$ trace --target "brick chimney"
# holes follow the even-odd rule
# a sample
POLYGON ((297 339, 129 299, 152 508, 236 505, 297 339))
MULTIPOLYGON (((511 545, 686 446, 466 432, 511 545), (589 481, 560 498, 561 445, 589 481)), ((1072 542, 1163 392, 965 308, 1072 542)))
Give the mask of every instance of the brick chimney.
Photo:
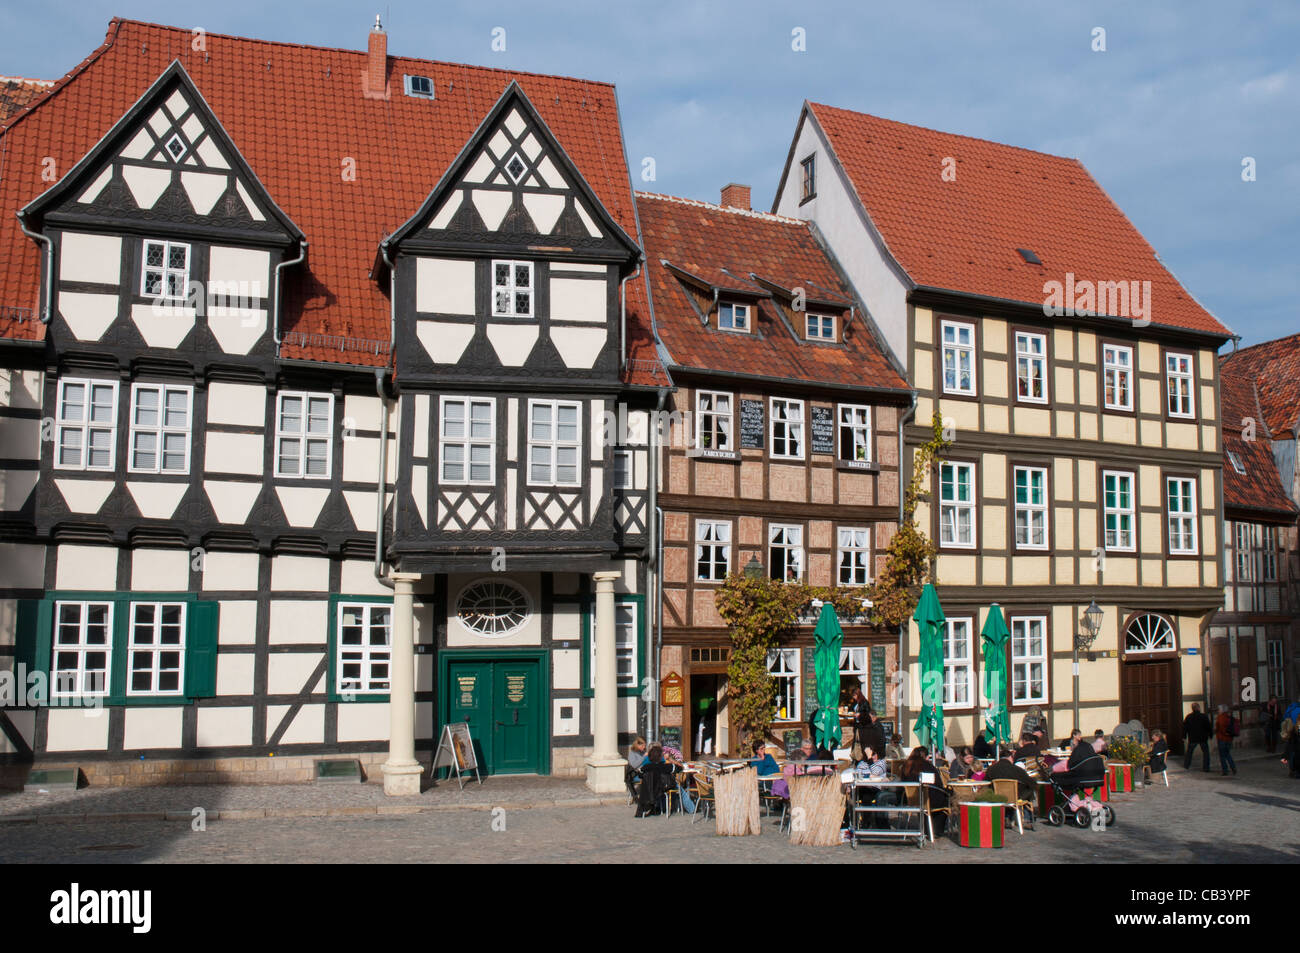
POLYGON ((368 35, 368 52, 366 68, 363 74, 363 93, 366 98, 388 98, 387 77, 387 36, 377 14, 374 26, 368 35))
POLYGON ((732 183, 723 187, 721 191, 721 205, 746 210, 751 210, 751 188, 747 185, 732 183))

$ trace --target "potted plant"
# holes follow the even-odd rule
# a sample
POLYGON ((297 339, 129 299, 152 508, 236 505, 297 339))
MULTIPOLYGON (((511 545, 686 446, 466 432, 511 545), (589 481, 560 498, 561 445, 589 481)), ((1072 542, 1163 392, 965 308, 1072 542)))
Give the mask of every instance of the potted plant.
POLYGON ((1003 844, 1006 809, 1011 805, 1008 799, 990 788, 976 795, 973 799, 957 804, 959 824, 958 830, 960 846, 979 848, 1001 848, 1003 844))
POLYGON ((1110 763, 1108 769, 1108 786, 1112 793, 1123 793, 1131 791, 1141 783, 1142 767, 1146 762, 1147 758, 1144 747, 1135 738, 1125 736, 1114 738, 1107 746, 1110 763))

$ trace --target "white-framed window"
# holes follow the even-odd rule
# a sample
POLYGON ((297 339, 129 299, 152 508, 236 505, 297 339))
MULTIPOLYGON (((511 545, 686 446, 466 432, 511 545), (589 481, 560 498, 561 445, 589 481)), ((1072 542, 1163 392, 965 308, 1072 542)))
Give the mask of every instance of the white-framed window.
MULTIPOLYGON (((625 599, 615 599, 615 634, 616 684, 619 689, 635 688, 640 684, 638 666, 639 603, 625 599)), ((596 667, 596 641, 594 637, 594 617, 590 617, 589 630, 593 635, 588 641, 588 687, 591 688, 591 680, 596 667)))
POLYGON ((961 548, 975 548, 975 514, 974 485, 975 467, 973 463, 945 462, 940 465, 940 545, 961 548))
POLYGON ((1261 526, 1261 580, 1267 582, 1274 582, 1278 581, 1277 566, 1277 526, 1261 526))
POLYGON ((1135 551, 1135 523, 1134 476, 1131 472, 1103 471, 1103 509, 1105 549, 1113 551, 1135 551))
POLYGON ((1103 348, 1104 406, 1108 409, 1130 411, 1134 410, 1132 381, 1133 369, 1133 348, 1119 345, 1105 344, 1103 348))
POLYGON ((625 490, 634 488, 633 473, 633 452, 629 450, 615 450, 613 454, 614 474, 614 490, 625 490))
POLYGON ((496 424, 496 402, 494 398, 475 398, 456 396, 441 396, 440 402, 439 469, 441 484, 454 484, 493 485, 495 481, 496 424))
POLYGON ((392 606, 380 603, 339 603, 338 608, 338 620, 336 674, 336 692, 345 695, 381 693, 390 691, 391 636, 392 606))
POLYGON ((1170 622, 1162 616, 1152 613, 1136 616, 1126 627, 1124 649, 1126 655, 1158 653, 1177 651, 1176 634, 1170 622))
POLYGON ((724 581, 730 571, 731 561, 731 523, 727 521, 696 520, 696 581, 719 582, 724 581))
POLYGON ((842 586, 864 586, 871 580, 871 529, 864 527, 839 527, 837 531, 838 544, 837 546, 838 584, 842 586))
POLYGON ((1242 461, 1236 452, 1229 450, 1227 454, 1229 461, 1235 472, 1241 475, 1246 475, 1246 470, 1242 461))
POLYGON ((973 708, 974 700, 973 631, 974 625, 972 617, 949 619, 945 621, 944 649, 943 690, 942 704, 945 709, 973 708))
POLYGON ((1192 355, 1180 353, 1166 353, 1167 410, 1170 417, 1195 417, 1193 387, 1194 379, 1192 355))
POLYGON ((580 462, 582 449, 581 432, 581 405, 574 401, 529 400, 528 481, 531 485, 579 486, 581 474, 580 462))
POLYGON ((113 471, 114 467, 117 421, 118 383, 113 381, 66 378, 58 381, 57 424, 54 464, 56 469, 113 471))
POLYGON ((841 691, 841 704, 846 704, 850 689, 857 687, 866 694, 868 690, 869 668, 869 649, 865 647, 845 647, 841 648, 839 668, 841 691))
POLYGON ((804 401, 771 397, 771 456, 790 459, 804 459, 804 401))
POLYGON ((838 404, 839 452, 840 459, 849 461, 868 462, 872 461, 871 426, 871 407, 864 405, 838 404))
POLYGON ((1047 658, 1046 617, 1019 617, 1011 619, 1011 683, 1013 704, 1045 703, 1047 699, 1047 658))
POLYGON ((734 407, 732 393, 700 390, 696 394, 696 439, 698 448, 725 451, 734 450, 733 435, 734 407))
POLYGON ((532 317, 534 313, 533 301, 534 289, 534 263, 529 261, 496 260, 492 261, 493 284, 493 317, 532 317))
POLYGON ((831 341, 836 341, 836 318, 832 315, 826 315, 806 313, 805 317, 806 335, 808 340, 831 341))
POLYGON ((331 473, 333 425, 333 395, 292 391, 277 394, 276 435, 276 476, 281 477, 293 477, 315 479, 328 479, 331 473))
POLYGON ((767 668, 776 685, 776 721, 801 721, 801 681, 800 650, 796 648, 779 648, 768 651, 767 668))
POLYGON ((977 395, 975 364, 974 325, 949 321, 941 321, 943 393, 973 396, 977 395))
POLYGON ((187 298, 189 279, 190 257, 190 245, 183 243, 154 240, 145 240, 143 244, 141 290, 142 296, 173 301, 182 301, 187 298))
POLYGON ((803 526, 795 524, 774 524, 769 525, 769 573, 771 578, 790 581, 802 579, 804 571, 803 526))
POLYGON ((132 602, 130 606, 130 633, 129 637, 127 694, 137 696, 180 696, 183 690, 186 620, 186 604, 182 602, 132 602))
POLYGON ((108 696, 109 684, 113 623, 113 604, 109 602, 61 602, 56 602, 51 674, 51 697, 65 698, 108 696))
POLYGON ((1047 365, 1046 346, 1046 335, 1028 332, 1015 332, 1017 388, 1017 400, 1021 402, 1047 403, 1046 378, 1047 365))
POLYGON ((1168 477, 1166 481, 1168 545, 1170 554, 1195 554, 1197 550, 1197 519, 1195 499, 1196 482, 1193 478, 1168 477))
POLYGON ((719 329, 748 332, 750 328, 750 306, 746 304, 730 303, 720 303, 719 308, 719 329))
POLYGON ((1253 580, 1252 537, 1252 524, 1238 520, 1235 524, 1235 544, 1234 548, 1235 562, 1235 582, 1240 583, 1248 583, 1253 580))
POLYGON ((1279 639, 1269 639, 1266 644, 1267 666, 1267 675, 1269 683, 1269 694, 1281 698, 1286 698, 1284 666, 1283 641, 1279 639))
POLYGON ((1022 549, 1048 549, 1048 524, 1047 469, 1037 467, 1014 467, 1015 506, 1014 511, 1016 547, 1022 549))
POLYGON ((189 386, 135 383, 132 389, 130 425, 130 460, 128 469, 133 472, 166 473, 189 473, 193 388, 189 386))
POLYGON ((801 161, 801 200, 812 198, 816 193, 816 153, 810 155, 801 161))

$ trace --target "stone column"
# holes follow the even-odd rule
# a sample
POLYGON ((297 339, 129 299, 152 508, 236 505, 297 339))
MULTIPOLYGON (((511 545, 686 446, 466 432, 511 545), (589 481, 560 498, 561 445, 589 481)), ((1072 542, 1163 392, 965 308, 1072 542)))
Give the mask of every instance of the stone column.
POLYGON ((616 570, 594 573, 596 585, 596 605, 594 639, 595 659, 593 678, 592 720, 594 741, 593 753, 586 763, 586 784, 595 793, 614 793, 624 790, 624 772, 627 762, 619 754, 617 744, 617 679, 614 583, 622 574, 616 570))
POLYGON ((390 687, 390 742, 388 760, 382 765, 385 794, 392 796, 419 795, 423 767, 415 758, 414 740, 415 712, 414 690, 415 672, 413 601, 413 583, 421 577, 417 574, 396 573, 392 576, 395 585, 391 636, 390 687))

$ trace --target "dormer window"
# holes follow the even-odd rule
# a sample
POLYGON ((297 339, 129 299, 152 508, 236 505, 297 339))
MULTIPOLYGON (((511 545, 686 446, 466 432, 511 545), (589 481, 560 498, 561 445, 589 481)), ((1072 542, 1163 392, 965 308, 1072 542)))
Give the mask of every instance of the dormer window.
POLYGON ((404 75, 404 87, 406 95, 416 98, 435 99, 433 81, 430 77, 415 75, 404 75))
POLYGON ((816 196, 816 158, 815 153, 801 160, 801 200, 807 200, 816 196))
POLYGON ((835 342, 836 338, 835 330, 836 320, 834 316, 812 314, 805 314, 806 336, 810 340, 835 342))
POLYGON ((1240 475, 1246 475, 1246 470, 1238 454, 1233 451, 1228 451, 1227 454, 1230 462, 1236 472, 1240 475))
POLYGON ((724 303, 719 306, 719 329, 746 332, 750 331, 750 306, 743 304, 724 303))

